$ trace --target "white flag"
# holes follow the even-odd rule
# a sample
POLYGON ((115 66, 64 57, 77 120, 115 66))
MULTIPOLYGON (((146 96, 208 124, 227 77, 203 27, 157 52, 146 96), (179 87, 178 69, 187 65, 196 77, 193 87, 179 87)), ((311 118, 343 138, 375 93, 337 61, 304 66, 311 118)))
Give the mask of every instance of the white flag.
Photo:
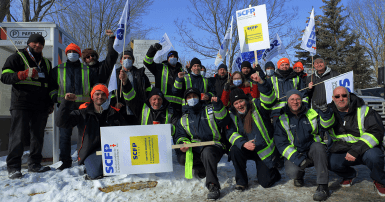
POLYGON ((346 73, 332 78, 325 81, 324 80, 325 89, 326 93, 327 103, 330 103, 332 100, 333 92, 335 88, 339 86, 343 86, 347 88, 349 92, 353 92, 354 88, 353 71, 351 71, 346 73))
POLYGON ((130 41, 130 26, 129 22, 130 14, 130 6, 128 0, 127 0, 121 17, 119 22, 118 27, 116 34, 116 37, 114 43, 113 48, 119 53, 123 52, 124 48, 130 41))
POLYGON ((279 37, 278 32, 275 37, 270 41, 270 49, 266 49, 263 54, 262 58, 264 62, 269 61, 274 57, 278 55, 279 54, 283 54, 286 52, 285 47, 279 37))
POLYGON ((232 69, 234 71, 241 71, 241 65, 243 61, 241 56, 241 52, 239 52, 237 57, 234 59, 232 69))
POLYGON ((304 33, 302 40, 301 48, 307 51, 309 51, 311 56, 314 56, 316 53, 316 36, 315 29, 314 12, 314 8, 313 8, 311 13, 309 21, 304 33))
POLYGON ((229 28, 227 29, 226 33, 219 50, 215 61, 215 65, 218 66, 221 62, 222 61, 224 56, 226 55, 228 46, 230 44, 232 37, 233 16, 231 22, 231 23, 229 28))
POLYGON ((108 91, 111 92, 118 89, 117 87, 117 83, 116 70, 118 65, 116 64, 115 64, 111 74, 108 86, 108 91))
POLYGON ((157 51, 156 55, 154 57, 154 61, 155 61, 160 57, 165 54, 169 52, 169 51, 172 47, 172 44, 166 33, 165 33, 159 43, 161 46, 162 44, 162 50, 157 51))

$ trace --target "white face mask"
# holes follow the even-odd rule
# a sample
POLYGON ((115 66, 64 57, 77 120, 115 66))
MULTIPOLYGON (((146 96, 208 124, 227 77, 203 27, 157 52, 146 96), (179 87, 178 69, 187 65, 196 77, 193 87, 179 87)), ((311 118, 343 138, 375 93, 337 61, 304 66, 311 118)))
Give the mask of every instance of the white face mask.
POLYGON ((174 57, 175 58, 169 58, 169 63, 173 66, 175 66, 177 62, 178 59, 174 57))
POLYGON ((108 109, 108 108, 110 104, 110 95, 106 100, 101 106, 100 111, 101 109, 101 112, 108 109))
POLYGON ((240 86, 242 83, 242 79, 236 79, 238 80, 233 80, 233 84, 236 86, 240 86))
POLYGON ((79 54, 77 53, 68 53, 67 56, 68 60, 72 62, 74 62, 78 60, 79 60, 79 54))
POLYGON ((128 70, 132 68, 133 64, 133 61, 130 59, 127 59, 123 60, 123 65, 127 70, 128 68, 128 70))
POLYGON ((199 98, 192 98, 188 100, 187 101, 188 105, 192 107, 193 106, 194 106, 199 103, 199 98))
POLYGON ((275 71, 272 69, 268 69, 270 70, 266 70, 266 73, 268 76, 272 76, 273 75, 275 71))

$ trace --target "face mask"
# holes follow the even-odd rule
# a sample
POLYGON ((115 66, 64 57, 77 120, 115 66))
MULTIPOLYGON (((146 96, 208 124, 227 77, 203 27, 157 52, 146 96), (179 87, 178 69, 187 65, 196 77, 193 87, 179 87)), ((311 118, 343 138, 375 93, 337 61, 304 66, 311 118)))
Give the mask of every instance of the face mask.
POLYGON ((275 71, 272 69, 268 69, 270 70, 266 70, 266 73, 268 76, 272 76, 273 75, 275 71))
POLYGON ((247 111, 247 107, 246 110, 243 112, 241 112, 237 110, 238 113, 242 115, 244 115, 247 111))
POLYGON ((191 72, 192 75, 197 76, 199 74, 195 74, 194 72, 191 72))
POLYGON ((240 86, 242 84, 242 80, 233 80, 233 84, 236 86, 240 86))
POLYGON ((201 71, 200 73, 204 78, 206 73, 205 71, 201 71))
POLYGON ((123 60, 123 66, 127 69, 131 69, 133 65, 133 61, 130 59, 127 59, 123 60))
POLYGON ((190 106, 194 106, 199 103, 199 99, 197 98, 192 98, 188 100, 187 101, 188 105, 190 106))
POLYGON ((169 63, 173 66, 175 66, 177 64, 177 60, 179 59, 175 58, 169 58, 169 63))
POLYGON ((101 112, 108 109, 108 108, 110 104, 110 95, 103 104, 102 103, 100 110, 101 108, 101 112))
POLYGON ((77 53, 68 53, 67 56, 68 60, 72 62, 74 62, 78 60, 79 60, 79 54, 77 53))

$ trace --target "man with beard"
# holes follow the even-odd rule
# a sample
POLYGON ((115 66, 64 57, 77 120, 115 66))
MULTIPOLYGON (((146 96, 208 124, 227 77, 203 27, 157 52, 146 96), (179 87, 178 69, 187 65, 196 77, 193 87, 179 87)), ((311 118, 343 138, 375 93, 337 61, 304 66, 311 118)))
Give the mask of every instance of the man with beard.
POLYGON ((201 62, 198 58, 193 58, 190 63, 191 67, 191 73, 185 74, 184 72, 180 72, 179 71, 178 76, 175 80, 174 85, 172 89, 172 91, 174 95, 179 97, 183 97, 185 90, 192 87, 198 89, 201 93, 202 91, 201 99, 205 101, 210 101, 212 97, 216 94, 214 86, 210 84, 209 79, 205 78, 200 75, 201 67, 201 62))
POLYGON ((150 72, 154 75, 155 79, 155 87, 161 90, 167 100, 171 103, 171 107, 172 107, 176 110, 180 111, 182 104, 182 98, 173 94, 172 90, 175 80, 178 76, 179 73, 183 71, 182 66, 178 61, 179 57, 177 51, 170 51, 167 55, 167 60, 160 63, 155 63, 153 59, 155 55, 158 51, 162 49, 162 45, 156 43, 153 45, 151 45, 144 59, 144 64, 150 72))
POLYGON ((118 113, 119 109, 109 106, 106 101, 109 95, 107 87, 103 84, 98 84, 93 87, 91 94, 91 102, 87 102, 83 104, 77 110, 72 110, 77 98, 76 94, 66 93, 65 97, 60 106, 55 118, 57 127, 72 128, 76 126, 78 127, 78 142, 77 146, 78 156, 78 161, 79 165, 84 164, 87 174, 85 177, 86 180, 91 180, 103 178, 103 170, 102 155, 96 155, 96 151, 101 151, 101 146, 100 127, 126 125, 124 118, 118 113))
MULTIPOLYGON (((271 117, 275 121, 281 113, 281 109, 287 104, 287 98, 286 93, 291 90, 294 89, 300 90, 305 88, 305 85, 301 78, 296 74, 290 66, 289 59, 287 58, 281 58, 277 63, 278 70, 274 72, 274 75, 270 77, 267 81, 274 89, 275 94, 278 101, 271 109, 272 110, 271 117)), ((308 105, 307 90, 303 90, 301 98, 305 105, 308 105)))
MULTIPOLYGON (((73 107, 72 110, 78 109, 80 105, 91 100, 90 91, 91 93, 92 86, 98 83, 98 75, 96 75, 96 71, 91 71, 89 67, 84 64, 80 62, 79 58, 81 57, 81 51, 80 47, 73 43, 71 43, 66 47, 65 52, 67 60, 64 64, 60 64, 51 71, 50 77, 55 85, 53 90, 49 93, 52 99, 55 103, 60 103, 65 100, 65 95, 68 93, 76 94, 77 98, 74 105, 70 105, 73 107)), ((60 150, 60 160, 64 163, 57 170, 61 170, 72 167, 71 148, 71 144, 72 128, 60 128, 60 142, 59 146, 60 150)))
POLYGON ((98 53, 94 50, 90 48, 84 49, 82 52, 82 59, 85 64, 90 67, 90 71, 95 71, 94 75, 98 75, 99 80, 97 81, 100 83, 106 83, 112 71, 116 61, 119 55, 114 49, 113 46, 115 38, 112 31, 110 30, 106 30, 106 35, 109 36, 107 52, 107 56, 106 56, 105 60, 104 60, 100 62, 98 61, 99 57, 98 53))
POLYGON ((118 90, 117 88, 118 95, 115 95, 115 92, 112 92, 111 101, 111 105, 117 107, 115 108, 122 109, 119 112, 125 119, 129 125, 135 125, 139 124, 139 117, 135 116, 134 112, 135 107, 130 104, 126 104, 126 100, 129 101, 125 96, 120 93, 121 89, 121 80, 119 75, 123 73, 127 75, 128 80, 136 93, 135 97, 140 100, 144 102, 148 97, 149 92, 150 93, 151 89, 151 85, 149 80, 145 72, 145 67, 139 68, 139 69, 133 65, 135 61, 132 51, 127 50, 123 52, 121 57, 120 62, 122 66, 116 69, 116 76, 117 84, 118 90))
POLYGON ((328 187, 329 176, 328 175, 328 161, 325 143, 322 142, 323 138, 320 135, 319 131, 331 128, 335 122, 335 119, 331 109, 327 107, 327 105, 322 106, 320 110, 315 110, 307 108, 302 100, 302 93, 295 89, 292 89, 286 93, 288 101, 284 108, 281 109, 282 115, 281 114, 274 125, 274 136, 276 146, 281 154, 286 158, 285 165, 285 170, 288 176, 294 180, 294 186, 299 187, 305 186, 304 185, 305 168, 314 166, 317 173, 317 181, 318 187, 313 196, 313 200, 318 201, 326 200, 330 195, 328 187))
POLYGON ((339 73, 326 66, 325 63, 324 59, 318 57, 318 58, 314 60, 314 67, 316 71, 311 75, 308 77, 306 81, 309 88, 307 91, 312 104, 314 109, 315 105, 320 106, 326 104, 326 94, 325 87, 324 83, 314 86, 312 85, 322 82, 331 78, 339 75, 339 73), (310 80, 312 76, 313 80, 310 80))
POLYGON ((7 58, 2 69, 1 82, 5 84, 12 85, 11 104, 10 108, 11 120, 11 125, 9 135, 8 155, 6 160, 7 164, 8 176, 11 179, 22 178, 21 168, 22 158, 24 150, 24 138, 30 138, 30 152, 28 160, 28 172, 45 172, 51 169, 48 167, 41 166, 42 155, 41 155, 44 139, 44 130, 47 122, 48 116, 53 110, 53 104, 49 97, 49 88, 53 87, 49 79, 49 74, 52 70, 51 62, 44 58, 42 53, 45 43, 44 37, 38 34, 32 34, 27 41, 27 47, 23 49, 18 53, 13 54, 7 58))
POLYGON ((357 176, 357 172, 352 166, 363 164, 367 166, 370 170, 370 177, 374 180, 374 184, 380 196, 385 196, 385 184, 384 157, 381 149, 384 135, 384 129, 380 115, 374 110, 365 105, 364 100, 349 92, 345 87, 339 86, 333 90, 333 102, 329 104, 333 111, 336 117, 336 123, 333 128, 329 132, 330 137, 328 141, 333 143, 329 147, 330 157, 329 155, 330 170, 343 178, 340 184, 343 187, 350 187, 353 183, 353 179, 357 176))

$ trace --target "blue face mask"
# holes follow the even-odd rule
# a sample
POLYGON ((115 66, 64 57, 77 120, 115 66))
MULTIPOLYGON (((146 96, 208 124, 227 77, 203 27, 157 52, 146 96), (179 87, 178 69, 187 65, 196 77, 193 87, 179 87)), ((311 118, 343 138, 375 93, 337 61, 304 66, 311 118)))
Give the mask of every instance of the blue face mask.
POLYGON ((174 57, 175 58, 169 58, 169 63, 173 66, 174 66, 178 63, 177 62, 178 59, 174 57))
POLYGON ((79 60, 79 54, 77 53, 68 53, 67 56, 68 60, 72 62, 74 62, 78 60, 79 60))
POLYGON ((123 65, 127 70, 128 68, 128 70, 132 68, 133 64, 133 61, 130 59, 127 59, 123 60, 123 65))
POLYGON ((204 78, 206 73, 205 71, 201 71, 200 73, 204 78))
POLYGON ((240 79, 236 80, 233 80, 233 84, 236 86, 240 86, 242 84, 242 80, 240 79))
POLYGON ((111 94, 101 106, 101 111, 107 110, 110 104, 110 102, 111 94))
POLYGON ((187 101, 188 105, 192 107, 193 106, 194 106, 199 103, 199 98, 192 98, 188 100, 187 101))
POLYGON ((266 73, 269 77, 270 76, 274 75, 275 70, 271 69, 267 70, 266 69, 266 73))

